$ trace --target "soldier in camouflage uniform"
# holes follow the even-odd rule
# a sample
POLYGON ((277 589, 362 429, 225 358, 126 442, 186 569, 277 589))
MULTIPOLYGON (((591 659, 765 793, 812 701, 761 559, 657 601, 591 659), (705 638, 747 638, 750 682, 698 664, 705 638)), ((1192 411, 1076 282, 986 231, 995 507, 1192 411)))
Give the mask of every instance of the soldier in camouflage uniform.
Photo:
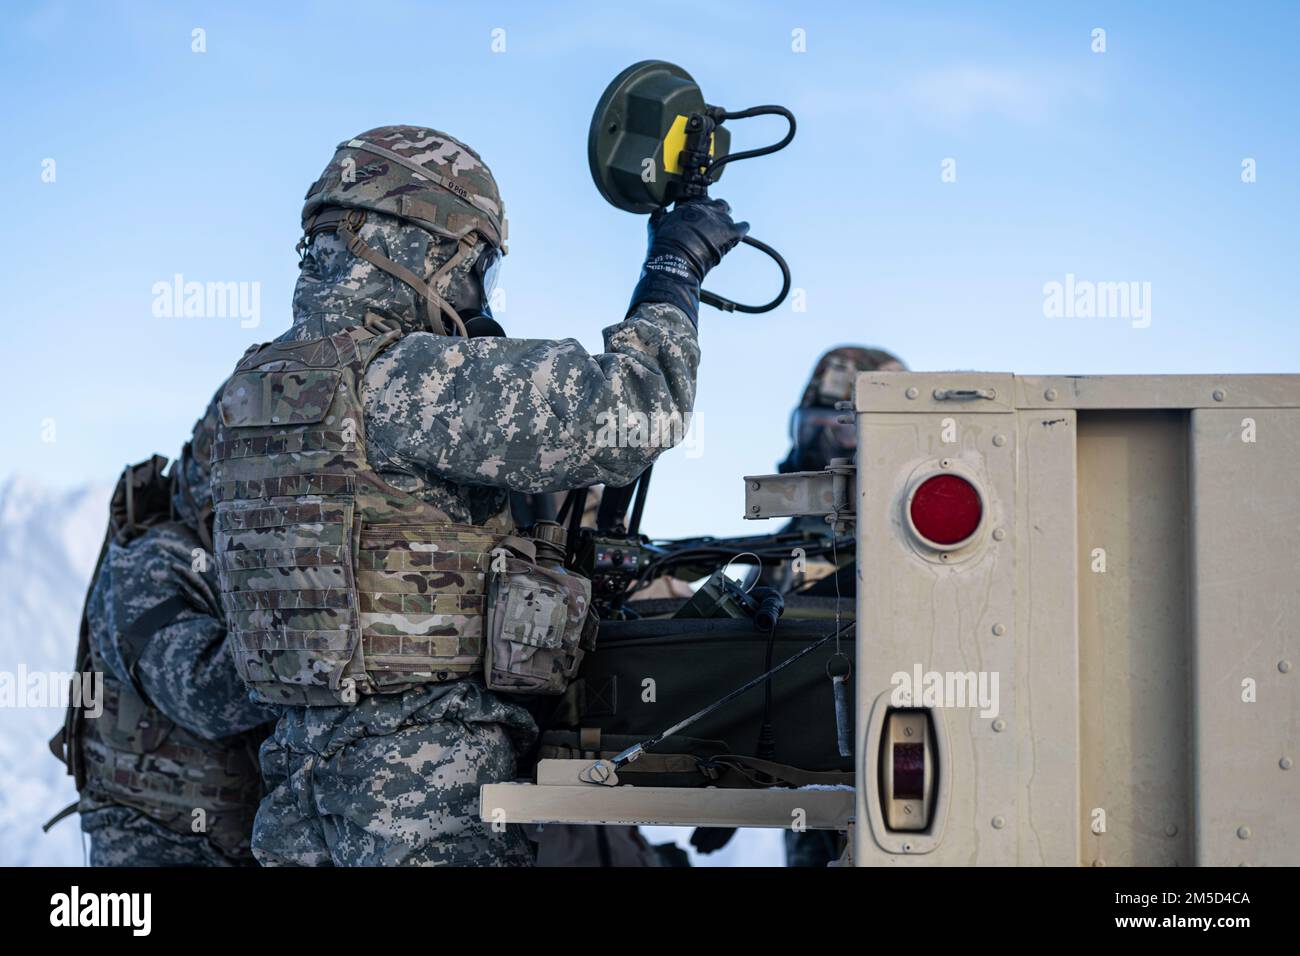
MULTIPOLYGON (((625 320, 605 330, 605 353, 591 356, 576 340, 505 339, 487 308, 497 264, 506 250, 504 212, 493 176, 473 150, 444 133, 417 127, 384 127, 346 141, 308 193, 293 325, 274 342, 250 350, 224 389, 212 480, 217 560, 238 666, 255 697, 279 709, 279 721, 260 753, 268 793, 256 817, 253 848, 264 865, 528 865, 534 857, 521 829, 479 820, 479 786, 515 779, 517 756, 535 740, 536 725, 521 696, 487 688, 485 609, 494 606, 488 572, 506 552, 526 554, 509 521, 508 491, 538 493, 633 480, 663 448, 625 447, 601 439, 601 413, 685 414, 692 409, 699 356, 696 329, 700 280, 747 231, 719 200, 687 204, 651 218, 649 253, 625 320)), ((522 635, 505 667, 578 654, 574 633, 589 647, 585 582, 558 574, 522 593, 534 610, 507 616, 522 635)))
POLYGON ((907 368, 897 357, 884 350, 859 346, 840 346, 826 352, 820 357, 792 415, 790 425, 792 445, 786 459, 777 466, 780 473, 824 470, 833 457, 852 458, 856 450, 856 433, 852 424, 840 422, 845 413, 836 410, 835 403, 850 400, 856 375, 863 371, 903 371, 907 368))
POLYGON ((84 619, 89 668, 104 675, 104 710, 99 717, 71 714, 69 756, 79 772, 81 825, 89 840, 89 863, 94 866, 251 866, 251 826, 261 790, 255 755, 270 713, 250 700, 228 652, 215 569, 209 565, 211 509, 202 505, 207 496, 207 448, 215 414, 214 404, 167 477, 159 457, 128 470, 115 495, 109 536, 92 582, 84 619))

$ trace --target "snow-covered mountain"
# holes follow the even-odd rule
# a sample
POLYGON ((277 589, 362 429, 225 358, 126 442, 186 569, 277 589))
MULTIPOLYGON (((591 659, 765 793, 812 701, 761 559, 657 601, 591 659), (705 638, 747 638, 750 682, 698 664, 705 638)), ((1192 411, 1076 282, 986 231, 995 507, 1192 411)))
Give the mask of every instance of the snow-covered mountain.
POLYGON ((0 703, 0 865, 77 865, 84 858, 76 816, 62 821, 47 834, 41 833, 40 824, 77 797, 63 766, 50 754, 46 743, 62 721, 63 709, 26 692, 31 684, 22 678, 44 679, 45 675, 73 670, 80 610, 103 536, 111 487, 92 485, 70 490, 50 488, 35 479, 17 475, 0 484, 0 680, 9 683, 9 697, 0 703))

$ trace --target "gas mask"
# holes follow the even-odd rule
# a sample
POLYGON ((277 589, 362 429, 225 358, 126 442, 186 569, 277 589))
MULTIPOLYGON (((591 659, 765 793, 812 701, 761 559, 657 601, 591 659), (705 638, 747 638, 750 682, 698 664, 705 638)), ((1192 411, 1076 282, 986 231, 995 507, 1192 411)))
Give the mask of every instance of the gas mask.
POLYGON ((496 287, 501 265, 502 256, 496 248, 486 245, 470 268, 465 273, 457 273, 449 284, 446 297, 452 303, 466 330, 468 337, 505 337, 504 330, 492 315, 490 304, 492 295, 496 287))
POLYGON ((781 473, 825 470, 833 458, 853 458, 857 447, 856 426, 851 422, 843 423, 846 413, 832 407, 812 405, 794 409, 790 422, 791 452, 778 468, 781 473))
POLYGON ((778 467, 781 473, 825 470, 833 458, 854 458, 857 446, 856 430, 849 413, 835 409, 835 404, 850 401, 857 376, 864 371, 902 371, 907 368, 897 357, 883 350, 856 346, 840 346, 826 353, 819 360, 799 406, 792 414, 790 422, 791 452, 778 467), (840 421, 847 416, 849 421, 840 421))
MULTIPOLYGON (((362 238, 360 231, 367 221, 368 210, 325 205, 307 221, 298 249, 302 254, 316 235, 323 232, 334 232, 350 252, 403 283, 418 294, 417 307, 422 321, 431 332, 468 337, 504 335, 504 331, 491 315, 490 298, 495 288, 503 251, 472 231, 455 240, 450 253, 431 275, 422 275, 393 260, 362 238)), ((417 223, 409 224, 428 232, 431 242, 446 242, 448 238, 439 236, 417 223)))

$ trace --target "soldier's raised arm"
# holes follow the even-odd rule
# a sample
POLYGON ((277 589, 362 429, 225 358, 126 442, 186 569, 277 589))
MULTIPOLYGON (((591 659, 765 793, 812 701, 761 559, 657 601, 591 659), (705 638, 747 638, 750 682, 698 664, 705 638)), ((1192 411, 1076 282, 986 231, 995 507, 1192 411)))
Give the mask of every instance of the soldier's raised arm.
POLYGON ((460 484, 499 486, 526 492, 546 492, 601 483, 622 485, 634 480, 662 451, 682 441, 692 413, 699 351, 696 329, 701 279, 747 231, 747 223, 733 224, 725 201, 682 203, 671 212, 656 214, 649 223, 648 254, 625 321, 604 330, 605 352, 592 356, 575 339, 541 340, 482 337, 467 339, 420 333, 408 335, 373 361, 364 379, 370 441, 400 470, 419 469, 460 484))

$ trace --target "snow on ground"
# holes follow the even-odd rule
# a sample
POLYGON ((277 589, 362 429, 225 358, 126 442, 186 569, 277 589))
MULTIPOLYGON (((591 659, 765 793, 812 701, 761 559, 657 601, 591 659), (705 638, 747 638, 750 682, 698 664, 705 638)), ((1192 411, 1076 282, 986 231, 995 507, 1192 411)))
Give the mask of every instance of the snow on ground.
POLYGON ((671 842, 688 851, 692 866, 725 867, 781 867, 786 864, 782 829, 741 828, 724 847, 710 854, 699 854, 688 842, 694 828, 665 826, 642 826, 641 831, 648 841, 654 844, 671 842))

